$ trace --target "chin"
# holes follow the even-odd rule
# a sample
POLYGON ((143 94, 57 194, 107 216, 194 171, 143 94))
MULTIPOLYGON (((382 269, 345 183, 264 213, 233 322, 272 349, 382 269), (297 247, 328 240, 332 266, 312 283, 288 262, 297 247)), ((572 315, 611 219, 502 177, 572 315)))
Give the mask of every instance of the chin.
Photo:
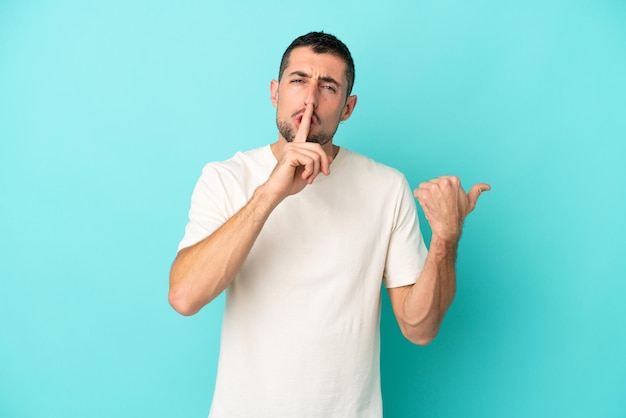
POLYGON ((332 140, 332 137, 329 137, 325 136, 321 138, 317 136, 313 136, 315 137, 311 137, 307 138, 306 142, 317 143, 323 146, 324 145, 328 143, 332 140))

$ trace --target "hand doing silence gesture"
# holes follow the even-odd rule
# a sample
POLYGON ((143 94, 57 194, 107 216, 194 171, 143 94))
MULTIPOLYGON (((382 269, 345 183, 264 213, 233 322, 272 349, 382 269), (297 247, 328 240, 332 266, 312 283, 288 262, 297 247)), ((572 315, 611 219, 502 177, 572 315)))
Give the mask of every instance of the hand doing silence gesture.
POLYGON ((267 183, 268 188, 281 200, 290 195, 298 193, 308 184, 312 184, 315 178, 321 173, 330 175, 329 169, 333 159, 324 150, 319 143, 306 142, 313 117, 314 105, 310 103, 306 105, 299 127, 293 141, 285 144, 279 157, 278 162, 267 183))

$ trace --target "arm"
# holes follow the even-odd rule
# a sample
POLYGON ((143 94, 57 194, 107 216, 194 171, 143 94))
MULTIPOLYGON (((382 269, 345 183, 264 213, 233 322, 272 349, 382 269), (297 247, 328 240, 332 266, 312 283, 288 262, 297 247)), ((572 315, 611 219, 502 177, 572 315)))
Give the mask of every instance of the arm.
POLYGON ((232 281, 241 267, 270 214, 287 196, 300 192, 307 184, 311 184, 319 173, 329 174, 329 166, 332 159, 323 150, 319 144, 305 142, 308 134, 313 107, 309 105, 293 142, 285 145, 282 151, 281 156, 267 182, 257 188, 249 202, 231 218, 213 233, 193 246, 181 250, 174 261, 170 274, 169 302, 176 311, 184 315, 193 315, 222 292, 232 281))
POLYGON ((279 202, 274 198, 268 195, 266 187, 262 185, 255 191, 250 201, 237 213, 211 235, 194 245, 183 249, 179 252, 171 268, 170 279, 169 302, 176 311, 184 315, 191 315, 196 313, 204 306, 220 294, 231 282, 243 263, 269 215, 279 202))
POLYGON ((456 275, 455 264, 458 245, 465 217, 474 209, 478 198, 483 191, 491 190, 488 184, 477 184, 466 194, 457 177, 441 177, 423 184, 413 193, 420 203, 432 230, 431 246, 423 269, 415 284, 401 287, 388 289, 392 307, 404 336, 415 344, 424 345, 432 341, 437 334, 444 316, 454 297, 456 286, 456 275))

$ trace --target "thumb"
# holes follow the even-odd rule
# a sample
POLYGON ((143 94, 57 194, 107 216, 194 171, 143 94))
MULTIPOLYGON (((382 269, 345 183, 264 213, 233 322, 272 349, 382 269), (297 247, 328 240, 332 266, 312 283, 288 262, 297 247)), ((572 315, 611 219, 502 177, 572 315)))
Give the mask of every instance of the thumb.
POLYGON ((480 196, 482 192, 491 190, 491 185, 484 183, 480 183, 471 187, 468 193, 468 198, 469 202, 468 213, 472 212, 476 205, 477 201, 480 196))

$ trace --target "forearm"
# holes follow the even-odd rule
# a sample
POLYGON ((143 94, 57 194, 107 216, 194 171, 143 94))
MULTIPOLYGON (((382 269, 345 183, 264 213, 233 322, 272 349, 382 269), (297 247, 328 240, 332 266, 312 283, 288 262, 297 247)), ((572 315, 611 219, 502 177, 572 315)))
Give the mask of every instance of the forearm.
POLYGON ((417 344, 427 344, 436 336, 445 314, 452 302, 456 289, 456 272, 455 267, 458 243, 465 218, 474 209, 481 192, 490 190, 490 185, 483 183, 475 184, 466 195, 458 178, 454 176, 443 176, 420 184, 419 188, 414 191, 414 195, 418 200, 430 225, 433 234, 429 251, 424 268, 415 284, 395 289, 390 289, 390 296, 394 311, 404 335, 411 341, 417 344))
POLYGON ((457 250, 457 242, 445 242, 433 237, 424 267, 416 283, 408 288, 404 296, 400 314, 402 331, 408 339, 417 344, 428 344, 437 334, 445 314, 452 302, 456 288, 456 274, 455 265, 457 250))
POLYGON ((170 280, 169 301, 176 311, 184 315, 193 315, 222 292, 232 281, 241 267, 267 219, 278 203, 277 199, 268 195, 264 186, 260 186, 246 205, 210 236, 196 244, 180 251, 171 267, 170 280))

